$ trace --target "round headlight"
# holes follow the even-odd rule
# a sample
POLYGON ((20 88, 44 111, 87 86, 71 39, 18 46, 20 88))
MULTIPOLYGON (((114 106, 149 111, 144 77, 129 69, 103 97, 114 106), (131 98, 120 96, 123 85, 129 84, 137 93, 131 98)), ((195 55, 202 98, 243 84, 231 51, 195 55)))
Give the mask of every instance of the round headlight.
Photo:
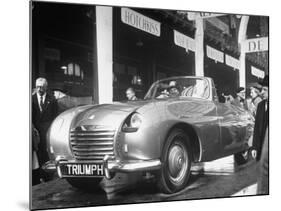
POLYGON ((133 128, 139 128, 142 122, 140 114, 136 113, 134 113, 131 117, 130 126, 133 128))

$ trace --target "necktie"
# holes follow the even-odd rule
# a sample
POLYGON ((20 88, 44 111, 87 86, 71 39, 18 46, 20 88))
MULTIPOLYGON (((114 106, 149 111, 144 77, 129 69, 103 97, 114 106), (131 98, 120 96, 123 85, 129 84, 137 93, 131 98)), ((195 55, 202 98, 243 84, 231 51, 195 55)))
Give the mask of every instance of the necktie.
POLYGON ((40 99, 40 109, 42 113, 43 110, 43 96, 41 96, 40 99))

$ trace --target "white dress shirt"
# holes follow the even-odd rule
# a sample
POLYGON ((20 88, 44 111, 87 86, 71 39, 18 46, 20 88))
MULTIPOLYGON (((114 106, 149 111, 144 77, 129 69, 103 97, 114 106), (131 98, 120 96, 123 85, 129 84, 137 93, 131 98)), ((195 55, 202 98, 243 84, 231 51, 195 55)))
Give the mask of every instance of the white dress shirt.
POLYGON ((42 109, 40 105, 41 97, 42 97, 43 105, 45 103, 46 93, 45 93, 41 96, 38 92, 37 94, 37 96, 38 104, 41 112, 42 110, 42 109))

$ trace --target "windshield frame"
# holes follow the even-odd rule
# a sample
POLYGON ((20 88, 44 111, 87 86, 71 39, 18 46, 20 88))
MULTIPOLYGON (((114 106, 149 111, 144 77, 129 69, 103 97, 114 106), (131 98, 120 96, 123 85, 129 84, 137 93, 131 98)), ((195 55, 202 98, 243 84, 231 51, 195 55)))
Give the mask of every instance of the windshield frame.
MULTIPOLYGON (((211 99, 212 101, 212 90, 210 82, 207 77, 197 76, 174 76, 176 77, 171 77, 162 79, 155 82, 151 85, 144 98, 144 100, 158 99, 160 99, 156 97, 156 94, 157 88, 155 88, 156 85, 168 81, 188 79, 192 79, 197 80, 195 79, 202 80, 203 80, 209 90, 208 91, 208 96, 204 97, 206 98, 201 97, 189 96, 179 96, 177 97, 186 98, 192 98, 209 100, 211 99)), ((170 99, 173 97, 169 97, 166 99, 170 99)))

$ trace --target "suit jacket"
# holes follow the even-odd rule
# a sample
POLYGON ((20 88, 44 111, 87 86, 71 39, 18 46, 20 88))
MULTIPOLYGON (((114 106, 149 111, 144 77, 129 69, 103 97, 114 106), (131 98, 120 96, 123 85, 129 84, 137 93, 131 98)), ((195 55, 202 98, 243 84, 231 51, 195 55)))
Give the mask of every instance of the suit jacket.
POLYGON ((54 97, 47 93, 46 96, 43 106, 42 112, 41 113, 39 105, 38 100, 36 92, 33 96, 32 94, 32 122, 37 129, 40 130, 40 127, 44 126, 42 125, 46 125, 46 127, 48 127, 57 115, 58 111, 58 107, 56 99, 54 97))
POLYGON ((259 160, 261 155, 262 148, 265 136, 266 128, 268 127, 269 117, 269 107, 267 104, 267 110, 265 111, 266 100, 262 100, 258 105, 256 114, 254 130, 253 141, 253 147, 256 151, 257 149, 257 158, 255 159, 259 160))

